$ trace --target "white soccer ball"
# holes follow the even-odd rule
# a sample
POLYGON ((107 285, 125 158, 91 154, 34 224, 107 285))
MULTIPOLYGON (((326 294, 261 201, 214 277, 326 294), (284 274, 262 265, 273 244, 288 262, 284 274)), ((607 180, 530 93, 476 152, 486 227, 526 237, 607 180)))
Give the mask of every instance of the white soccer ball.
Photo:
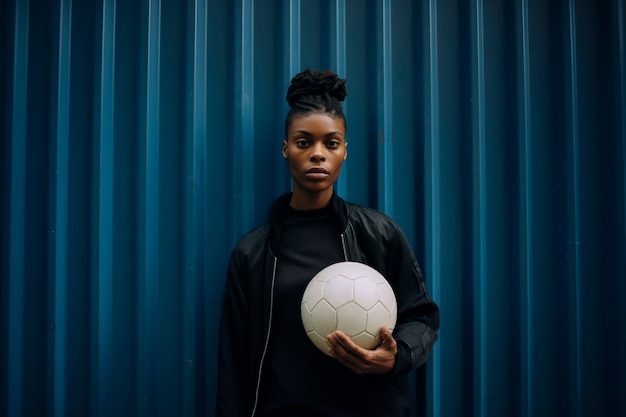
POLYGON ((381 330, 386 324, 392 332, 397 318, 397 305, 395 295, 389 283, 379 272, 365 264, 354 262, 339 262, 323 269, 312 278, 304 292, 301 305, 301 313, 303 325, 308 336, 318 349, 327 354, 326 336, 336 330, 341 330, 359 346, 369 349, 376 348, 382 340, 381 330))

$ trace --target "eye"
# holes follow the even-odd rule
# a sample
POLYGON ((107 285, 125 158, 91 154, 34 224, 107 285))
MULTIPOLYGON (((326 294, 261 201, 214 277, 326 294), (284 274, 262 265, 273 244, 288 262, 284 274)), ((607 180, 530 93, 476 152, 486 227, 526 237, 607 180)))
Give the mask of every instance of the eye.
POLYGON ((326 144, 326 146, 330 149, 337 149, 340 145, 340 141, 335 139, 330 139, 326 144))
POLYGON ((309 145, 309 141, 307 139, 301 138, 300 139, 296 139, 296 141, 295 142, 298 147, 303 148, 308 146, 309 145))

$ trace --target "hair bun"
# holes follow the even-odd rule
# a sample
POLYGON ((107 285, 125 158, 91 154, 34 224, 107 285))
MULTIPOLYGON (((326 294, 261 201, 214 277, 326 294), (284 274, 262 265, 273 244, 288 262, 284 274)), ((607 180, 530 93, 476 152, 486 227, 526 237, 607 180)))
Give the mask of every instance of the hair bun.
POLYGON ((295 76, 294 76, 288 89, 286 99, 290 106, 293 106, 304 97, 313 97, 318 96, 328 99, 335 99, 343 102, 347 94, 345 85, 347 80, 339 78, 336 73, 329 70, 321 71, 312 71, 309 67, 295 76))

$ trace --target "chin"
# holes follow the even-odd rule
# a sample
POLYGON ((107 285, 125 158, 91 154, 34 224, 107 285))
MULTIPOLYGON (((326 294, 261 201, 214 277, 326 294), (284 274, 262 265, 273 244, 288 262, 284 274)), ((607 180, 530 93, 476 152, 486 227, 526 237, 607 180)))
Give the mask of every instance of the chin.
POLYGON ((298 187, 302 192, 307 193, 316 194, 325 192, 329 190, 332 190, 333 186, 333 184, 329 184, 326 183, 322 184, 317 184, 313 185, 309 184, 304 185, 300 184, 298 187))

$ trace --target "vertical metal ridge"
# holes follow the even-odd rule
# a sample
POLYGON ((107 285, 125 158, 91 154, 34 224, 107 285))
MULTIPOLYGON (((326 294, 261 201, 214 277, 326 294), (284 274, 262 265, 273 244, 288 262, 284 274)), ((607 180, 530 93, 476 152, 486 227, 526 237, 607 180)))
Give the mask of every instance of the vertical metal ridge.
MULTIPOLYGON (((301 64, 301 23, 300 0, 289 0, 282 2, 282 9, 280 15, 282 19, 282 24, 275 30, 279 31, 283 40, 281 46, 284 52, 284 56, 280 63, 281 75, 281 79, 284 79, 284 83, 278 84, 277 93, 277 101, 281 110, 280 114, 284 117, 289 109, 289 106, 284 98, 285 90, 284 86, 287 85, 291 78, 300 70, 301 64)), ((275 188, 277 190, 291 189, 292 185, 291 177, 283 169, 278 174, 276 179, 275 188)), ((280 129, 277 133, 283 136, 284 120, 278 119, 276 126, 280 129)))
MULTIPOLYGON (((526 358, 522 365, 521 374, 526 376, 526 385, 523 389, 525 390, 526 401, 521 401, 522 413, 531 416, 534 408, 533 392, 534 370, 534 317, 533 276, 534 264, 532 244, 534 240, 533 225, 533 202, 532 139, 531 99, 530 60, 528 0, 521 0, 522 36, 522 43, 523 109, 523 137, 523 175, 525 187, 523 191, 524 205, 524 219, 520 219, 525 226, 525 249, 526 276, 522 277, 526 300, 521 300, 520 305, 525 307, 526 325, 524 337, 526 344, 526 358)), ((524 392, 520 395, 523 399, 524 392)), ((522 316, 525 312, 520 312, 522 316)))
MULTIPOLYGON (((439 51, 438 26, 437 21, 438 17, 437 0, 429 0, 429 20, 430 30, 428 58, 429 72, 429 80, 430 134, 429 139, 425 144, 425 154, 428 159, 426 177, 426 190, 431 204, 426 206, 427 215, 426 224, 429 225, 427 239, 430 243, 426 249, 430 267, 428 278, 431 282, 432 298, 438 301, 441 297, 441 197, 440 160, 439 87, 439 64, 438 57, 439 51)), ((441 358, 439 357, 440 345, 436 343, 432 360, 432 388, 433 392, 432 409, 434 415, 438 415, 441 411, 441 358)))
POLYGON ((253 224, 255 206, 254 201, 254 149, 255 145, 254 136, 254 10, 254 0, 241 0, 237 2, 238 9, 235 11, 236 31, 235 39, 241 43, 240 53, 236 54, 235 63, 237 76, 235 80, 235 121, 234 156, 235 182, 239 188, 236 193, 235 208, 239 215, 235 217, 235 232, 240 235, 251 228, 253 224))
MULTIPOLYGON (((622 183, 624 188, 623 193, 623 204, 626 208, 626 122, 626 28, 624 4, 623 0, 618 0, 617 4, 618 12, 618 46, 619 44, 620 85, 621 101, 620 99, 621 108, 619 113, 621 116, 621 124, 622 152, 622 167, 623 179, 622 183)), ((626 243, 626 227, 624 227, 622 238, 626 243)), ((624 210, 624 216, 623 221, 626 226, 626 210, 624 210)))
POLYGON ((333 31, 335 39, 335 44, 333 61, 335 62, 335 68, 337 73, 341 76, 345 77, 346 67, 346 41, 345 37, 346 21, 345 0, 334 0, 334 16, 332 16, 332 21, 334 21, 334 29, 333 31))
MULTIPOLYGON (((623 204, 626 208, 626 121, 626 28, 624 2, 623 0, 618 0, 617 4, 618 12, 618 46, 619 44, 620 85, 621 101, 620 99, 621 108, 619 113, 621 117, 622 157, 623 187, 623 204)), ((622 238, 626 243, 626 210, 624 210, 624 216, 623 220, 625 225, 623 232, 622 238)))
POLYGON ((477 106, 475 115, 477 156, 477 197, 478 223, 475 227, 478 241, 475 270, 475 303, 478 307, 477 315, 479 322, 475 330, 475 343, 479 346, 477 350, 476 364, 478 397, 475 403, 475 414, 483 416, 488 415, 488 406, 487 395, 488 391, 487 380, 487 338, 488 330, 486 301, 487 297, 487 225, 487 194, 486 186, 487 178, 486 157, 485 94, 484 33, 483 0, 476 0, 475 6, 476 64, 476 96, 477 106))
POLYGON ((207 102, 207 9, 206 0, 194 0, 193 61, 192 85, 193 97, 191 136, 191 166, 192 182, 190 193, 191 213, 191 259, 189 263, 191 280, 185 280, 185 323, 189 322, 194 324, 185 329, 185 354, 188 361, 187 371, 189 375, 187 379, 188 387, 185 400, 185 416, 208 414, 203 403, 194 401, 193 393, 202 388, 204 384, 195 384, 201 370, 198 365, 205 362, 200 359, 205 350, 204 341, 196 335, 204 322, 205 311, 201 297, 206 293, 204 280, 207 268, 204 253, 207 243, 204 239, 207 235, 205 216, 206 216, 207 192, 206 168, 207 102))
POLYGON ((9 220, 10 218, 8 285, 8 357, 7 372, 8 370, 7 397, 8 417, 19 417, 23 416, 24 369, 24 313, 25 299, 24 276, 26 207, 27 119, 29 32, 29 0, 16 1, 13 60, 12 121, 11 142, 10 203, 9 220))
POLYGON ((300 0, 289 0, 289 13, 288 17, 289 21, 289 31, 288 35, 289 43, 288 49, 289 55, 289 76, 292 77, 300 70, 301 64, 301 41, 300 22, 301 18, 300 5, 300 0))
POLYGON ((67 382, 66 377, 67 355, 68 321, 67 309, 68 305, 68 263, 69 259, 68 248, 68 217, 69 201, 70 137, 69 127, 70 111, 70 76, 72 8, 71 0, 61 0, 59 17, 60 21, 58 49, 58 71, 56 153, 56 210, 55 231, 54 322, 54 384, 52 388, 54 399, 54 415, 63 417, 66 413, 66 404, 67 382))
MULTIPOLYGON (((332 29, 331 44, 329 48, 331 51, 331 65, 340 77, 346 77, 346 46, 345 31, 346 27, 345 4, 345 0, 333 0, 331 3, 331 16, 329 16, 330 23, 329 25, 332 29)), ((347 185, 347 178, 349 174, 349 159, 342 166, 342 172, 338 179, 336 186, 338 193, 349 200, 349 188, 347 185)), ((342 104, 344 114, 348 114, 348 100, 342 104)), ((346 133, 346 140, 350 136, 346 133)))
MULTIPOLYGON (((441 299, 441 214, 441 183, 440 172, 441 166, 440 143, 440 128, 439 73, 439 48, 438 15, 437 0, 429 0, 429 23, 430 27, 429 50, 429 74, 430 80, 429 84, 430 114, 430 139, 426 144, 426 155, 430 156, 428 160, 430 164, 428 183, 427 189, 431 204, 426 208, 427 216, 427 222, 430 226, 428 240, 431 245, 426 245, 431 268, 429 276, 432 290, 432 298, 436 300, 441 299)), ((441 370, 440 345, 436 345, 432 359, 432 388, 433 396, 431 400, 433 415, 439 415, 441 411, 441 370)))
MULTIPOLYGON (((620 101, 621 107, 619 112, 621 121, 620 126, 621 131, 622 155, 622 190, 623 196, 622 207, 624 208, 622 222, 623 227, 622 232, 622 236, 620 236, 622 248, 626 245, 626 124, 626 28, 625 30, 626 19, 623 0, 617 0, 618 23, 619 67, 620 80, 620 101)), ((626 386, 626 360, 622 357, 620 363, 620 368, 618 372, 621 377, 621 386, 626 386)), ((626 308, 623 303, 619 303, 619 310, 620 318, 617 323, 621 323, 621 328, 626 327, 626 308)), ((623 331, 619 333, 620 352, 626 352, 626 336, 623 331)), ((622 414, 626 414, 626 396, 622 395, 619 402, 622 414)), ((622 278, 619 282, 620 290, 620 294, 626 294, 626 282, 622 278)), ((621 273, 626 274, 626 265, 622 259, 621 273)))
POLYGON ((391 21, 390 0, 377 0, 377 13, 380 18, 378 29, 378 66, 377 70, 378 90, 378 102, 377 121, 379 146, 378 147, 378 208, 388 214, 393 215, 393 198, 394 188, 392 164, 393 160, 392 113, 392 90, 391 67, 392 62, 391 39, 391 21))
POLYGON ((159 315, 159 285, 161 276, 159 272, 160 258, 159 242, 160 200, 160 100, 161 88, 160 84, 161 46, 161 0, 150 0, 148 7, 148 32, 146 109, 146 156, 145 179, 146 186, 145 209, 145 276, 143 277, 145 285, 144 316, 145 333, 144 348, 145 361, 144 378, 144 414, 150 416, 156 415, 158 398, 157 385, 157 375, 158 361, 157 348, 159 339, 157 322, 159 315))
POLYGON ((579 149, 580 145, 578 119, 579 112, 578 105, 578 90, 576 18, 575 0, 568 0, 569 43, 571 80, 571 127, 572 132, 570 144, 571 163, 569 175, 571 180, 572 207, 573 219, 568 219, 572 234, 568 243, 568 257, 571 249, 573 258, 570 262, 573 267, 574 295, 574 304, 575 308, 573 328, 572 344, 575 348, 573 355, 574 362, 570 368, 572 374, 570 380, 573 409, 580 416, 582 396, 582 385, 580 373, 582 368, 582 331, 580 327, 582 322, 581 311, 581 272, 580 249, 580 192, 579 149))
POLYGON ((99 129, 100 149, 100 162, 98 208, 98 258, 97 307, 98 311, 97 336, 97 360, 98 378, 97 409, 100 415, 110 415, 114 377, 112 372, 113 360, 113 311, 114 219, 114 180, 115 168, 114 145, 114 119, 115 23, 116 5, 115 0, 103 0, 102 9, 101 58, 100 69, 101 73, 99 90, 100 100, 99 129))

